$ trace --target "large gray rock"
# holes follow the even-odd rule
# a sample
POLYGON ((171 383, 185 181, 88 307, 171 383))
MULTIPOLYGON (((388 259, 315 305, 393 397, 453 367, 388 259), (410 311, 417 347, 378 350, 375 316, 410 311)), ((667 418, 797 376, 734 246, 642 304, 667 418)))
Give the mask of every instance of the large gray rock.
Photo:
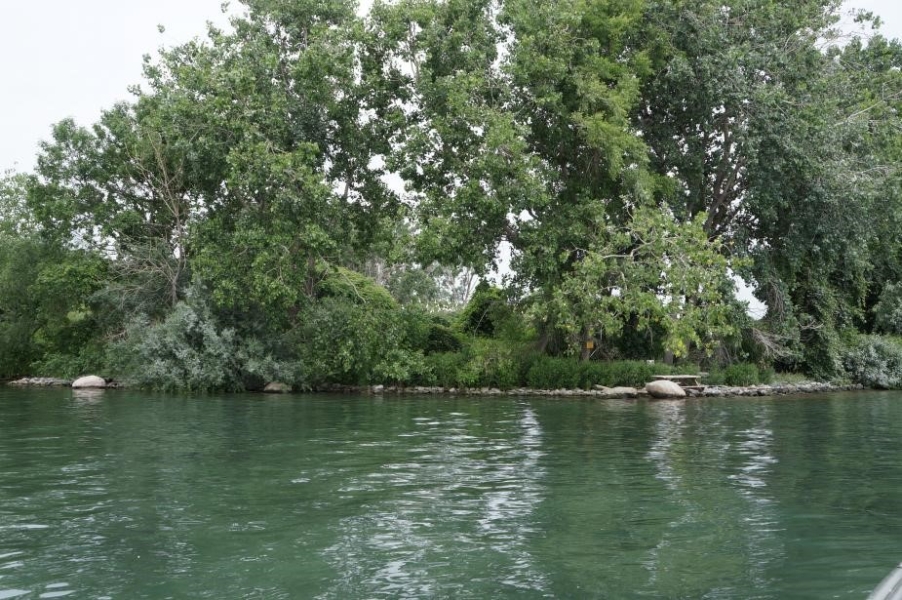
POLYGON ((654 398, 679 398, 686 397, 686 391, 675 382, 664 380, 657 380, 647 384, 646 389, 647 393, 654 398))
POLYGON ((72 389, 99 389, 107 387, 106 381, 98 376, 90 375, 77 378, 72 384, 72 389))
POLYGON ((292 390, 291 386, 287 384, 279 382, 271 382, 266 384, 263 390, 266 393, 280 393, 278 394, 290 393, 292 390))

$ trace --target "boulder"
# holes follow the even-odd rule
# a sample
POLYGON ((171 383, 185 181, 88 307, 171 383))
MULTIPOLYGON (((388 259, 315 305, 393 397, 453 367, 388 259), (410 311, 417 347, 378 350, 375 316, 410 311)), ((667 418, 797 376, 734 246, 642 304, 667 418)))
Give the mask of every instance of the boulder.
POLYGON ((106 381, 101 377, 93 375, 84 376, 77 379, 73 382, 71 387, 74 389, 99 389, 107 387, 106 381))
POLYGON ((646 389, 647 393, 654 398, 679 398, 686 397, 686 391, 675 382, 664 380, 657 380, 647 384, 646 389))
POLYGON ((292 390, 291 386, 287 384, 279 382, 271 382, 266 384, 263 390, 264 393, 275 393, 279 394, 290 393, 292 390))

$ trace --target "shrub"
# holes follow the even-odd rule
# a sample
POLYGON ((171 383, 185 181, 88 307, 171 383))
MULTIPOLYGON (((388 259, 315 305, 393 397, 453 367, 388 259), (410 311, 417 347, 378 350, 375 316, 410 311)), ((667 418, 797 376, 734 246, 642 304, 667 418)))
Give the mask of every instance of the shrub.
POLYGON ((446 388, 468 387, 461 380, 461 375, 467 362, 467 356, 462 352, 442 352, 427 355, 424 359, 425 367, 421 377, 417 382, 424 385, 436 385, 446 388))
POLYGON ((500 289, 492 286, 483 280, 476 288, 472 297, 459 316, 457 324, 461 331, 477 335, 492 336, 500 332, 505 322, 511 317, 512 311, 508 305, 500 289))
POLYGON ((769 384, 775 379, 775 372, 773 368, 768 366, 766 367, 748 363, 735 363, 723 369, 711 371, 705 379, 706 385, 721 385, 738 386, 742 387, 760 384, 769 384))
POLYGON ((855 346, 846 351, 843 358, 845 370, 852 381, 868 387, 880 389, 897 389, 902 387, 902 349, 896 344, 886 339, 873 336, 864 338, 855 346))
POLYGON ((354 303, 358 303, 381 309, 395 309, 398 305, 387 289, 377 283, 370 277, 346 268, 333 266, 328 269, 317 287, 317 297, 322 298, 341 298, 354 303))
POLYGON ((577 388, 580 383, 580 363, 573 358, 560 358, 543 356, 534 360, 527 373, 526 382, 529 387, 537 389, 570 389, 577 388))
POLYGON ((607 380, 603 385, 614 386, 615 385, 641 387, 651 380, 654 374, 661 374, 662 366, 650 364, 642 361, 619 361, 610 363, 610 371, 607 380))
POLYGON ((875 330, 889 334, 902 334, 902 284, 896 283, 891 283, 886 285, 879 297, 878 303, 874 306, 875 323, 875 330))
POLYGON ((620 386, 642 387, 651 380, 654 375, 661 374, 669 374, 672 369, 666 365, 656 364, 649 364, 643 361, 616 361, 604 362, 603 361, 582 363, 583 376, 581 380, 581 387, 588 389, 596 385, 601 385, 609 387, 620 386))
POLYGON ((459 335, 448 326, 433 319, 429 326, 423 349, 426 354, 459 351, 464 347, 459 335))
POLYGON ((466 387, 492 387, 506 390, 522 384, 524 368, 524 361, 530 360, 530 350, 525 346, 497 340, 477 339, 467 350, 467 362, 463 368, 463 373, 460 378, 462 385, 466 387))
POLYGON ((44 375, 73 379, 87 373, 94 373, 103 372, 106 365, 106 349, 98 340, 80 347, 74 346, 71 352, 50 352, 34 364, 32 371, 44 375))
MULTIPOLYGON (((620 386, 643 387, 656 374, 669 374, 673 368, 659 364, 649 364, 643 361, 592 361, 580 362, 572 358, 541 357, 535 360, 528 372, 526 383, 531 387, 539 389, 572 389, 576 388, 589 389, 597 385, 611 387, 620 386)), ((686 366, 683 370, 694 373, 699 370, 694 366, 686 366)))
POLYGON ((723 378, 724 384, 731 386, 749 386, 758 384, 760 379, 758 369, 755 365, 746 363, 738 363, 728 366, 723 373, 723 378))
POLYGON ((381 383, 388 384, 406 384, 422 379, 426 366, 422 353, 414 343, 421 335, 421 320, 414 314, 409 314, 397 307, 383 308, 357 303, 341 297, 321 298, 302 315, 302 324, 294 334, 297 346, 311 384, 335 383, 361 385, 381 383))
POLYGON ((5 322, 0 314, 0 380, 30 374, 30 367, 32 363, 39 355, 39 349, 34 342, 33 333, 35 327, 32 319, 18 319, 5 322))
POLYGON ((129 326, 124 340, 110 347, 110 363, 117 376, 137 386, 169 391, 182 390, 187 391, 242 390, 247 380, 280 381, 290 384, 298 384, 300 379, 300 365, 294 361, 279 360, 266 351, 264 344, 256 340, 240 340, 232 329, 219 327, 205 304, 193 301, 189 296, 189 302, 180 302, 163 321, 154 324, 145 316, 138 316, 129 326))

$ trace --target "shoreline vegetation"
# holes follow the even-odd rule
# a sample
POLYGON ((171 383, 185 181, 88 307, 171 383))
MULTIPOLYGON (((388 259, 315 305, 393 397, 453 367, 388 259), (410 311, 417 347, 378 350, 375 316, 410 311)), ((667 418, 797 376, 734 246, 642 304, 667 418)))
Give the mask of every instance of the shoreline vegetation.
POLYGON ((352 0, 242 0, 228 27, 149 57, 129 99, 102 110, 96 123, 58 122, 38 149, 34 171, 0 176, 0 381, 36 374, 67 378, 98 372, 131 387, 173 392, 262 390, 274 381, 298 390, 380 383, 388 389, 584 390, 589 395, 617 386, 644 387, 654 376, 710 372, 707 385, 755 392, 786 377, 885 389, 902 387, 902 43, 880 35, 880 18, 859 10, 854 33, 839 30, 845 7, 835 0, 662 0, 587 3, 466 0, 376 2, 365 12, 352 0), (759 318, 737 297, 739 279, 767 309, 759 318))

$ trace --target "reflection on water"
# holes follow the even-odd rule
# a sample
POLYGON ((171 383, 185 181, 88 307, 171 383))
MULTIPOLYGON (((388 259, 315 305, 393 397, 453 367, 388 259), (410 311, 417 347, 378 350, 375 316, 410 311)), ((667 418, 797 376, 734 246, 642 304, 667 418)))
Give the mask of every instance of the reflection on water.
POLYGON ((886 394, 752 401, 610 402, 530 399, 292 397, 285 398, 231 397, 179 398, 115 392, 27 391, 0 389, 0 598, 106 598, 486 598, 490 597, 705 598, 862 598, 900 558, 902 533, 902 457, 893 423, 902 422, 902 396, 886 394))
POLYGON ((467 592, 468 582, 456 581, 459 567, 514 589, 541 591, 545 586, 544 578, 530 551, 527 538, 535 531, 533 511, 541 500, 541 428, 533 410, 526 406, 517 409, 518 418, 495 422, 496 434, 475 436, 468 433, 478 426, 473 416, 456 412, 448 414, 446 419, 413 418, 414 429, 398 435, 418 443, 409 445, 403 461, 381 464, 377 470, 355 476, 339 491, 372 493, 376 500, 366 506, 366 517, 356 514, 340 519, 336 526, 336 542, 323 551, 329 562, 342 577, 318 597, 343 599, 350 596, 417 597, 467 592))

